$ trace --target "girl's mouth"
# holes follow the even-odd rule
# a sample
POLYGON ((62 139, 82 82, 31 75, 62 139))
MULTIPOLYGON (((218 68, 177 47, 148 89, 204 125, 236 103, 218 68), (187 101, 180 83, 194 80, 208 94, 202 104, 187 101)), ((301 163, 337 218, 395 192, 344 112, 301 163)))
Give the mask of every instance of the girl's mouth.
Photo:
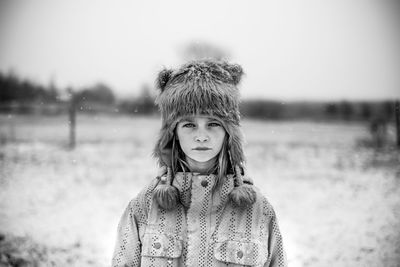
POLYGON ((197 147, 192 150, 195 150, 202 151, 211 150, 211 148, 205 147, 197 147))

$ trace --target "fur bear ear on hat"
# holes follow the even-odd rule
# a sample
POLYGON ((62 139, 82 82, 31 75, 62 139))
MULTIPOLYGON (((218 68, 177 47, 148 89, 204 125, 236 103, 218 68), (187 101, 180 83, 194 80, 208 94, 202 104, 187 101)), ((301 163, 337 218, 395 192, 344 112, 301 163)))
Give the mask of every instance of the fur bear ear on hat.
POLYGON ((228 63, 224 64, 224 68, 227 72, 228 71, 232 78, 232 80, 234 84, 235 85, 239 84, 240 81, 243 74, 243 70, 241 66, 237 64, 226 64, 228 63))
POLYGON ((169 69, 164 69, 160 71, 157 78, 156 83, 157 89, 158 87, 161 91, 162 92, 164 91, 165 87, 170 79, 171 79, 173 70, 169 69))

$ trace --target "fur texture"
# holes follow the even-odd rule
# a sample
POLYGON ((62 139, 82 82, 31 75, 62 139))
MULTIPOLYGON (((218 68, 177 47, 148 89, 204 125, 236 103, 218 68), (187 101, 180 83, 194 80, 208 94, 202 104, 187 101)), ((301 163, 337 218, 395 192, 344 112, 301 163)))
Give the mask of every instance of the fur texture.
POLYGON ((179 201, 179 192, 177 188, 171 185, 164 184, 160 184, 155 187, 154 192, 154 196, 156 200, 160 207, 166 210, 170 210, 174 209, 179 201))
POLYGON ((257 195, 252 185, 252 181, 248 179, 244 179, 244 168, 241 167, 237 165, 235 167, 235 186, 229 196, 232 203, 237 206, 240 207, 247 207, 255 203, 256 199, 256 195, 257 195))
POLYGON ((189 115, 201 114, 217 117, 223 124, 229 136, 228 145, 232 156, 233 164, 240 164, 245 160, 242 148, 242 134, 239 127, 240 118, 239 107, 239 92, 236 86, 240 81, 243 73, 242 69, 239 65, 222 62, 208 61, 195 61, 187 64, 176 70, 169 70, 165 69, 160 72, 156 82, 157 86, 161 91, 156 100, 156 104, 159 108, 162 116, 162 125, 159 137, 154 150, 154 155, 159 161, 160 165, 170 166, 171 141, 174 135, 174 131, 177 123, 182 117, 189 115))
POLYGON ((233 204, 239 207, 246 207, 250 206, 255 203, 256 199, 256 193, 251 185, 247 184, 243 184, 243 185, 235 187, 232 191, 229 196, 231 201, 233 202, 233 204))
POLYGON ((157 87, 162 91, 163 91, 171 76, 172 72, 172 70, 165 69, 159 72, 156 82, 157 82, 157 87))
POLYGON ((171 169, 167 167, 167 173, 159 178, 159 182, 157 186, 155 188, 153 193, 156 200, 160 207, 161 207, 166 210, 171 210, 176 207, 177 202, 178 204, 179 198, 179 192, 177 188, 173 186, 172 185, 171 169))
MULTIPOLYGON (((178 69, 174 70, 165 69, 160 72, 156 80, 156 84, 160 91, 156 101, 162 116, 162 125, 158 139, 155 146, 153 155, 157 158, 160 166, 164 166, 171 167, 171 162, 172 142, 176 125, 183 117, 191 115, 208 115, 216 118, 221 121, 228 135, 228 150, 232 166, 242 166, 245 160, 242 147, 243 139, 240 127, 239 96, 239 91, 237 87, 243 74, 243 71, 240 65, 208 60, 190 62, 178 69)), ((236 181, 237 186, 232 193, 231 200, 239 206, 252 204, 255 200, 255 192, 250 185, 243 185, 242 174, 236 174, 238 181, 236 181)), ((156 190, 156 198, 161 206, 168 209, 174 207, 174 201, 178 198, 170 182, 166 184, 160 184, 156 190)))

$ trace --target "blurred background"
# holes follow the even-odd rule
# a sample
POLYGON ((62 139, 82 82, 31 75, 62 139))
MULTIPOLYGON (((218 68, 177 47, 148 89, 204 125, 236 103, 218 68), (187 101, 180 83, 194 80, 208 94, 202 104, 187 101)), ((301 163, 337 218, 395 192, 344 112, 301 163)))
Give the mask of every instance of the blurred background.
POLYGON ((245 72, 240 88, 242 99, 241 107, 248 173, 276 209, 290 266, 400 266, 400 123, 399 119, 400 81, 400 4, 397 0, 257 1, 163 1, 49 0, 27 1, 0 1, 0 266, 110 266, 119 218, 128 203, 158 172, 151 153, 160 125, 159 113, 153 103, 157 93, 153 82, 160 69, 174 67, 191 59, 214 58, 241 64, 245 72))

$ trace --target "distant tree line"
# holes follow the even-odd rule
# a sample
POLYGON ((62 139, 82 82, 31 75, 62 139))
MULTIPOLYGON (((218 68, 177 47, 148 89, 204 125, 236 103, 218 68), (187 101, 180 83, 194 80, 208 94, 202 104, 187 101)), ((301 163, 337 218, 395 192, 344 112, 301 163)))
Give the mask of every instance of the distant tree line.
POLYGON ((0 73, 0 113, 18 113, 27 114, 31 113, 50 114, 59 114, 67 112, 72 99, 78 109, 85 112, 96 112, 96 110, 105 111, 110 111, 117 101, 111 88, 103 83, 98 83, 84 88, 76 89, 68 88, 64 90, 59 89, 51 82, 47 87, 26 79, 21 79, 12 73, 6 74, 0 73))
MULTIPOLYGON (((0 113, 36 113, 57 114, 66 113, 72 100, 78 112, 95 113, 99 112, 149 115, 159 113, 154 105, 155 91, 151 86, 146 85, 142 86, 140 94, 136 97, 117 99, 111 87, 103 83, 98 83, 84 88, 76 89, 69 88, 65 90, 61 90, 55 87, 53 82, 46 86, 41 85, 25 79, 21 79, 12 73, 6 74, 0 73, 0 113)), ((270 120, 292 120, 299 119, 322 120, 338 120, 351 121, 358 120, 362 121, 379 120, 387 121, 394 119, 394 100, 365 102, 359 101, 306 102, 286 102, 263 100, 244 100, 240 107, 243 117, 270 120)))
POLYGON ((118 106, 119 110, 124 113, 133 114, 140 114, 147 115, 156 114, 157 112, 157 108, 154 103, 155 98, 154 94, 150 93, 155 91, 154 89, 147 85, 143 85, 141 91, 141 93, 137 97, 129 99, 124 99, 119 101, 118 106))
POLYGON ((301 119, 322 120, 333 120, 352 121, 356 120, 363 121, 368 121, 373 119, 386 120, 392 120, 394 117, 394 101, 343 101, 321 102, 283 102, 263 100, 247 100, 241 103, 241 110, 244 117, 248 117, 260 119, 281 120, 301 119))
POLYGON ((0 103, 8 103, 17 101, 21 103, 28 103, 40 101, 47 102, 55 102, 58 94, 55 88, 51 86, 47 87, 38 84, 26 79, 22 79, 18 78, 15 74, 11 73, 7 74, 0 73, 0 103))

